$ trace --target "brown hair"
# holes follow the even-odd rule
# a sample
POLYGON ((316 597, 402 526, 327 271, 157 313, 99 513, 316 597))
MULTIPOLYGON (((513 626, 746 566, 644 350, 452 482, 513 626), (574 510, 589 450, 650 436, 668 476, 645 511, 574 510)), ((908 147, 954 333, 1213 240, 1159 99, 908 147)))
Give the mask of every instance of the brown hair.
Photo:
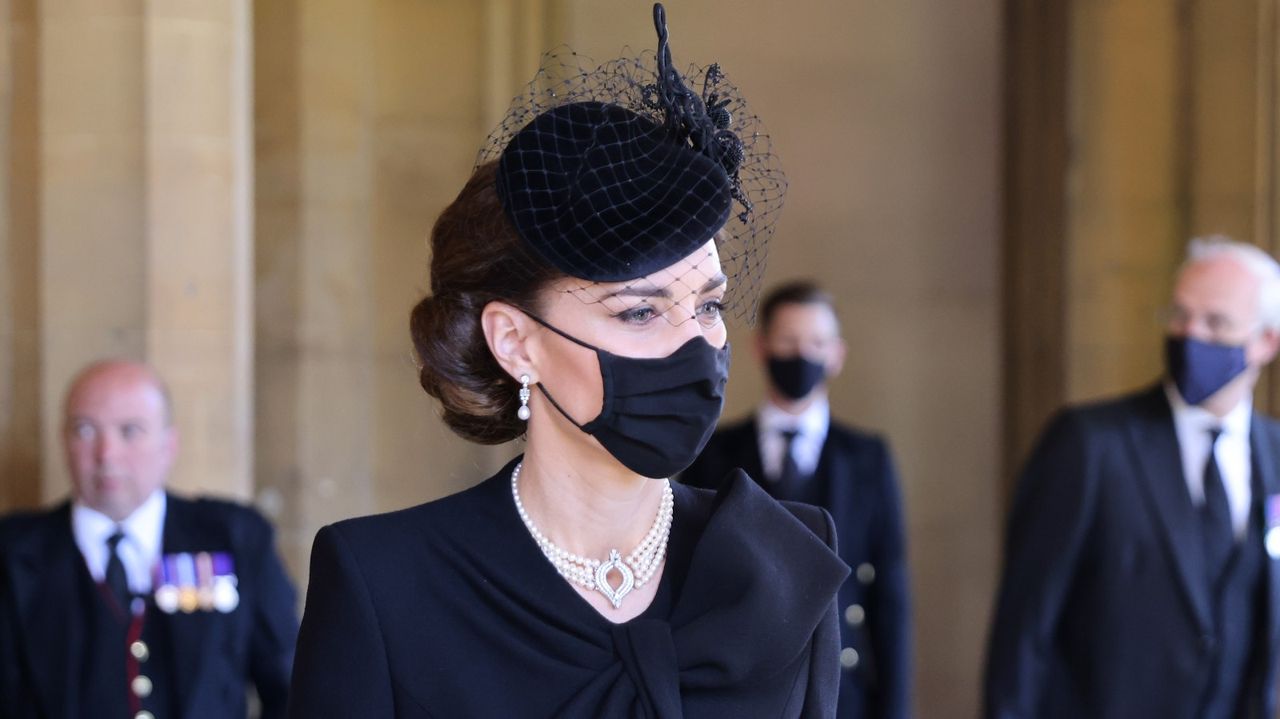
POLYGON ((500 366, 490 352, 481 325, 482 309, 496 299, 530 312, 538 312, 538 292, 563 275, 529 251, 505 213, 495 190, 496 160, 479 166, 456 198, 438 217, 431 234, 430 293, 411 310, 410 332, 420 364, 419 381, 426 392, 441 402, 443 419, 453 431, 464 438, 482 444, 499 444, 523 435, 526 424, 517 418, 519 384, 500 366))
POLYGON ((767 293, 760 306, 760 329, 762 333, 767 334, 775 314, 780 306, 786 304, 817 304, 824 305, 834 313, 836 308, 832 296, 812 281, 806 280, 795 280, 776 287, 767 293))

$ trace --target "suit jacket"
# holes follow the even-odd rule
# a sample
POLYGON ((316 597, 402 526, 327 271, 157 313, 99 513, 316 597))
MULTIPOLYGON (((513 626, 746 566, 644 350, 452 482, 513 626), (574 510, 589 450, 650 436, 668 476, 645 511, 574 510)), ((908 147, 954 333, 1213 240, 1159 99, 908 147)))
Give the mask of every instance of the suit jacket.
MULTIPOLYGON (((999 718, 1106 717, 1178 719, 1195 717, 1206 690, 1215 643, 1211 593, 1198 514, 1187 489, 1172 413, 1161 386, 1108 402, 1064 410, 1050 423, 1021 476, 1008 527, 1004 569, 989 646, 985 684, 986 716, 999 718)), ((1276 560, 1266 557, 1262 580, 1266 606, 1259 619, 1259 655, 1246 688, 1249 717, 1274 715, 1273 679, 1280 613, 1280 577, 1276 560)), ((1280 424, 1255 412, 1250 425, 1255 505, 1280 491, 1280 424)))
MULTIPOLYGON (((162 543, 164 553, 223 551, 232 553, 241 601, 229 614, 212 611, 166 615, 149 606, 146 621, 166 622, 171 645, 173 692, 184 719, 245 717, 247 681, 253 682, 263 705, 263 717, 283 716, 297 630, 295 592, 274 549, 271 528, 264 518, 252 509, 227 502, 206 499, 186 500, 169 494, 162 543)), ((49 511, 16 514, 0 519, 0 719, 78 717, 92 715, 93 708, 78 703, 87 618, 77 588, 87 568, 74 540, 68 501, 49 511)))
MULTIPOLYGON (((842 719, 867 718, 898 719, 909 714, 910 682, 910 618, 902 507, 897 478, 887 445, 883 440, 832 421, 813 478, 812 496, 832 515, 837 530, 837 553, 854 571, 839 590, 843 670, 838 715, 842 719)), ((777 497, 776 488, 764 478, 756 421, 752 417, 718 430, 694 464, 680 476, 681 482, 713 489, 734 469, 739 467, 777 497)))

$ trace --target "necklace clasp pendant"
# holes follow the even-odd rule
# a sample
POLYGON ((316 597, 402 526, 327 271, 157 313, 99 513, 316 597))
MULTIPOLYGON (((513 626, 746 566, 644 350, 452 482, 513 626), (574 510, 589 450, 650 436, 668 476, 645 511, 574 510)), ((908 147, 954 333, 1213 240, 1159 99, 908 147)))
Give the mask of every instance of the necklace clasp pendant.
POLYGON ((597 590, 607 598, 615 609, 619 608, 624 597, 632 591, 635 581, 633 572, 622 560, 619 552, 615 549, 610 551, 609 559, 597 567, 595 575, 595 582, 597 590), (621 580, 616 590, 607 580, 609 572, 617 570, 620 575, 621 580))

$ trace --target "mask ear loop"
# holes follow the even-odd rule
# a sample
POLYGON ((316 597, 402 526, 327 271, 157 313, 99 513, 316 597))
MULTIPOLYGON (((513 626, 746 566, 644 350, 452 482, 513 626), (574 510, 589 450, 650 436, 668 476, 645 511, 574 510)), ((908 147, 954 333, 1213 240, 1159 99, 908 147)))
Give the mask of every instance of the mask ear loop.
POLYGON ((583 426, 573 419, 550 394, 541 382, 537 382, 536 386, 557 411, 558 410, 563 417, 581 431, 586 432, 583 426))
MULTIPOLYGON (((574 337, 560 330, 533 313, 524 310, 524 314, 537 323, 561 337, 582 347, 599 353, 601 350, 574 337)), ((543 395, 562 416, 579 430, 589 434, 582 424, 573 419, 548 391, 543 383, 539 381, 534 384, 543 395)))
POLYGON ((537 323, 556 334, 565 339, 587 349, 597 352, 603 351, 597 347, 589 344, 566 333, 550 324, 535 314, 526 311, 524 314, 537 323))

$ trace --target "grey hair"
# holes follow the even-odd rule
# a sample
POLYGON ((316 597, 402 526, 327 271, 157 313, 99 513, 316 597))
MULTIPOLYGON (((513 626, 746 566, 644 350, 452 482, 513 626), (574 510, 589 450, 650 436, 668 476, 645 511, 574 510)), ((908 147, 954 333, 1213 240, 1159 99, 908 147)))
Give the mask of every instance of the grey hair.
POLYGON ((1257 246, 1235 240, 1225 235, 1216 234, 1192 239, 1188 244, 1186 256, 1183 267, 1206 260, 1225 257, 1235 260, 1248 270, 1259 281, 1259 318, 1264 328, 1280 331, 1280 265, 1274 257, 1257 246))

